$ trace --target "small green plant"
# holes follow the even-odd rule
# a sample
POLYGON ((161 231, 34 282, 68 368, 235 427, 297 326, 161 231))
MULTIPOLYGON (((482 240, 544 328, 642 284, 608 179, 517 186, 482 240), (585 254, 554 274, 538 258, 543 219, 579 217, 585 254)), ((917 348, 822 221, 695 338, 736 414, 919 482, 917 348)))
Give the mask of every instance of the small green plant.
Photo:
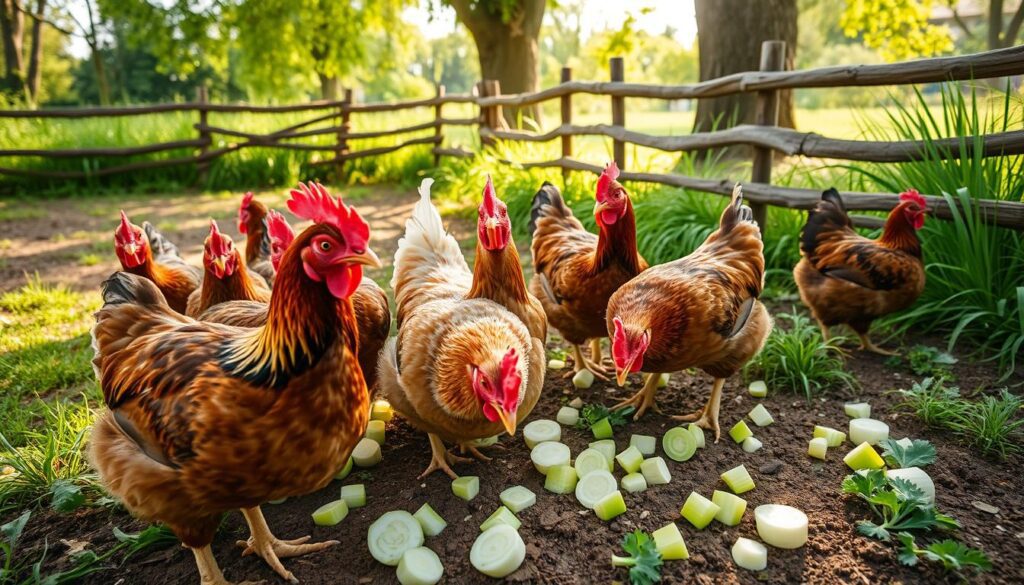
POLYGON ((788 327, 775 327, 762 350, 743 370, 748 378, 756 377, 763 380, 771 387, 787 388, 795 392, 803 393, 808 400, 815 394, 833 386, 841 385, 851 388, 857 387, 858 383, 855 377, 844 369, 843 352, 838 344, 842 338, 835 338, 825 341, 817 327, 813 325, 807 317, 794 311, 792 314, 782 314, 777 317, 790 323, 788 327))
POLYGON ((897 535, 901 543, 899 554, 900 563, 910 566, 915 566, 921 558, 931 561, 940 563, 946 571, 954 572, 966 580, 964 570, 971 569, 975 572, 991 570, 992 562, 983 551, 971 548, 953 539, 947 539, 929 544, 923 548, 918 548, 913 535, 906 533, 901 533, 897 535))
POLYGON ((905 356, 894 356, 887 361, 887 366, 898 367, 905 363, 916 376, 940 377, 950 379, 954 378, 950 367, 959 361, 949 353, 930 346, 916 345, 907 352, 905 356))
POLYGON ((601 404, 595 403, 591 403, 583 406, 580 412, 580 416, 576 424, 577 429, 588 430, 599 422, 607 418, 612 427, 616 427, 623 426, 629 422, 629 418, 636 409, 632 407, 625 407, 614 411, 601 404))
POLYGON ((627 556, 612 555, 612 564, 616 567, 629 567, 629 577, 631 585, 650 585, 661 580, 660 570, 663 563, 661 555, 657 549, 653 540, 649 534, 638 529, 624 536, 621 546, 627 556))
POLYGON ((892 439, 885 439, 879 443, 883 448, 883 457, 889 466, 898 469, 910 467, 922 467, 934 462, 937 454, 935 448, 929 441, 914 439, 909 447, 905 447, 897 441, 892 439))
POLYGON ((914 413, 927 425, 933 427, 948 428, 950 423, 966 405, 960 398, 959 387, 947 387, 941 378, 925 378, 919 382, 914 382, 909 390, 902 389, 898 391, 902 399, 900 407, 914 413))
POLYGON ((951 517, 935 511, 934 505, 929 503, 925 495, 915 484, 900 478, 889 478, 880 470, 872 470, 862 475, 857 473, 847 476, 842 483, 843 492, 855 495, 867 502, 876 520, 862 520, 857 523, 857 529, 863 535, 888 542, 892 533, 910 530, 919 530, 928 531, 933 529, 948 530, 959 528, 959 523, 951 517))

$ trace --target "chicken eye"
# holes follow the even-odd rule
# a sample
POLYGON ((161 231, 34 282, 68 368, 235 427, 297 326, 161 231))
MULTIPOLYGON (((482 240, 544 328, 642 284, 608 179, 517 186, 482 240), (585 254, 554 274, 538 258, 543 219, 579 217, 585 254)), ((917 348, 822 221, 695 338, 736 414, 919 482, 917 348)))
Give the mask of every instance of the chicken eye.
POLYGON ((321 251, 326 253, 330 251, 332 246, 331 245, 329 241, 324 240, 319 243, 319 247, 321 251))

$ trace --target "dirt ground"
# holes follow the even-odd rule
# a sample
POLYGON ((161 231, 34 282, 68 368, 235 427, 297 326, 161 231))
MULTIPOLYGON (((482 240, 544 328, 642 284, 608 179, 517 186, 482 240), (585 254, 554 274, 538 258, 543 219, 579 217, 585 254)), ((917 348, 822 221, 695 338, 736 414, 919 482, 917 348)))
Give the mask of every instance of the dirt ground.
MULTIPOLYGON (((814 425, 822 424, 845 430, 848 425, 842 403, 854 398, 871 402, 874 416, 890 424, 891 436, 929 439, 938 448, 938 461, 927 469, 936 482, 938 508, 961 522, 958 539, 986 551, 995 567, 976 581, 990 583, 1024 583, 1024 507, 1018 494, 1024 487, 1020 456, 1002 464, 981 458, 943 434, 925 430, 914 416, 896 411, 893 389, 910 386, 912 374, 884 366, 884 358, 853 351, 847 363, 862 385, 860 392, 835 392, 809 403, 798 395, 772 391, 764 401, 776 424, 754 430, 765 446, 753 455, 744 452, 726 436, 681 464, 667 459, 673 482, 625 498, 629 511, 611 522, 602 522, 569 496, 545 492, 542 477, 533 467, 520 433, 489 449, 493 462, 456 465, 457 473, 480 476, 481 493, 469 503, 452 495, 449 479, 441 473, 416 480, 429 461, 428 440, 397 418, 388 425, 382 465, 353 473, 343 482, 336 481, 318 493, 262 508, 277 537, 290 539, 309 534, 315 541, 337 539, 341 544, 312 556, 283 560, 303 584, 396 583, 395 571, 372 560, 365 543, 368 524, 388 510, 414 511, 427 501, 449 522, 443 534, 425 541, 444 562, 446 583, 492 582, 469 565, 469 550, 483 520, 499 505, 498 493, 519 483, 537 493, 537 504, 519 514, 528 555, 520 569, 507 578, 512 582, 561 584, 629 582, 625 570, 612 568, 609 555, 618 552, 622 535, 638 527, 650 531, 674 521, 679 526, 691 554, 689 561, 666 561, 662 574, 665 583, 927 583, 959 581, 930 566, 904 567, 896 561, 895 547, 859 536, 853 522, 869 517, 866 505, 841 493, 840 483, 848 471, 841 458, 850 447, 831 449, 825 462, 809 458, 805 451, 814 425), (764 503, 790 504, 808 513, 811 534, 806 547, 791 551, 769 548, 768 570, 756 574, 738 568, 729 553, 737 536, 756 537, 752 509, 764 503), (679 508, 692 489, 707 496, 715 489, 725 489, 718 475, 742 462, 758 487, 745 495, 749 508, 740 525, 729 529, 716 522, 699 532, 679 516, 679 508), (315 527, 309 515, 319 506, 337 498, 341 484, 365 483, 368 501, 335 527, 315 527), (996 515, 976 508, 974 501, 997 507, 996 515)), ((39 218, 1 226, 14 244, 3 251, 7 264, 0 279, 0 291, 16 286, 22 270, 39 270, 42 278, 68 282, 83 290, 95 287, 115 266, 107 257, 94 267, 68 267, 68 246, 42 234, 78 230, 109 233, 116 223, 116 207, 112 213, 39 218)), ((122 511, 83 509, 69 516, 37 511, 21 541, 22 553, 37 557, 48 544, 47 568, 68 567, 67 544, 71 540, 88 542, 91 550, 104 550, 113 544, 112 526, 133 532, 144 527, 122 511)), ((180 228, 169 233, 197 260, 206 221, 197 218, 214 210, 233 231, 233 199, 210 197, 129 201, 125 210, 141 219, 154 214, 180 228)), ((121 567, 85 579, 84 584, 196 584, 199 580, 192 554, 175 546, 161 550, 145 550, 121 567)), ((382 258, 389 257, 415 197, 411 193, 377 192, 351 199, 374 227, 374 246, 382 258)), ((234 542, 248 535, 240 513, 228 514, 214 544, 214 552, 228 580, 282 582, 258 557, 242 557, 234 542)), ((559 373, 549 373, 543 396, 529 419, 554 418, 559 407, 574 396, 611 405, 639 387, 638 377, 625 390, 601 383, 579 392, 559 373)), ((667 414, 690 412, 705 403, 711 379, 702 373, 679 373, 659 395, 659 403, 667 414)), ((726 384, 720 420, 726 430, 757 404, 737 375, 726 384)), ((616 430, 617 447, 625 448, 632 433, 660 436, 675 423, 666 416, 649 412, 643 419, 616 430)), ((990 388, 996 378, 992 367, 963 360, 952 368, 964 390, 990 388)), ((562 438, 575 455, 592 440, 591 433, 565 427, 562 438)), ((454 222, 455 233, 466 234, 465 223, 454 222)), ((51 202, 58 210, 70 204, 51 202)))

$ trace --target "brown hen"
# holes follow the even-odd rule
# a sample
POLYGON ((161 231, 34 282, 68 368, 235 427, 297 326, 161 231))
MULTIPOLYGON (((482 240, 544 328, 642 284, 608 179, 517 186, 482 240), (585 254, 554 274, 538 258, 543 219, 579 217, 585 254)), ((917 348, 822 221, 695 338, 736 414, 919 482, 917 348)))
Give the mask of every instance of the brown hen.
POLYGON ((189 296, 200 287, 203 273, 197 268, 186 263, 179 254, 178 248, 171 243, 149 222, 144 222, 142 228, 132 224, 122 209, 121 214, 121 222, 114 234, 115 252, 124 271, 150 279, 154 282, 172 309, 182 314, 186 313, 189 296))
POLYGON ((254 301, 262 303, 268 303, 272 293, 262 276, 250 272, 230 237, 220 232, 216 222, 211 220, 210 233, 204 243, 204 252, 203 261, 205 272, 201 287, 192 293, 188 300, 186 314, 191 317, 197 318, 211 307, 231 301, 254 301))

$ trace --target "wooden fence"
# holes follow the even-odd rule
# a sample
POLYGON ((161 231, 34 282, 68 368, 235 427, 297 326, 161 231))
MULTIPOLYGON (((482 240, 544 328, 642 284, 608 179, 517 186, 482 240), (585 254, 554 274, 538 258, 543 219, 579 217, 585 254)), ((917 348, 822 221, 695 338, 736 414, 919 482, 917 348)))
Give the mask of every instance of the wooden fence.
MULTIPOLYGON (((331 156, 312 164, 342 166, 346 161, 385 154, 416 145, 430 145, 436 165, 442 156, 474 157, 475 152, 444 146, 445 126, 478 126, 482 145, 497 141, 538 142, 561 139, 561 158, 543 161, 506 161, 527 168, 559 168, 565 174, 575 171, 600 173, 603 167, 573 158, 573 136, 602 136, 613 140, 613 156, 622 171, 621 180, 657 183, 728 196, 732 192, 732 179, 705 179, 685 175, 629 172, 626 143, 669 152, 680 152, 739 145, 753 146, 751 181, 745 183, 745 194, 763 227, 767 205, 811 209, 820 198, 819 191, 771 185, 774 153, 867 162, 911 162, 927 157, 926 143, 914 141, 883 142, 835 139, 778 127, 778 92, 783 89, 893 85, 972 80, 1024 74, 1024 46, 967 55, 876 65, 838 66, 799 71, 784 71, 785 43, 770 40, 763 45, 759 71, 740 73, 694 84, 668 86, 625 82, 622 58, 610 59, 610 82, 573 81, 571 69, 563 68, 559 85, 534 93, 502 95, 497 81, 480 81, 474 95, 446 95, 442 86, 434 98, 393 103, 356 103, 348 89, 343 100, 279 106, 262 106, 209 103, 202 88, 194 102, 131 107, 79 108, 0 111, 0 118, 94 118, 191 111, 197 115, 196 138, 134 147, 55 150, 0 149, 0 157, 86 158, 91 157, 128 157, 172 150, 193 149, 192 156, 140 161, 85 171, 48 171, 0 166, 0 174, 76 179, 184 164, 196 164, 201 174, 214 158, 251 146, 326 152, 331 156), (626 97, 674 100, 716 97, 746 92, 757 93, 756 123, 718 131, 676 136, 654 136, 626 129, 626 97), (289 113, 310 112, 314 117, 267 134, 254 134, 208 124, 208 113, 289 113), (545 133, 510 130, 504 123, 501 108, 527 106, 554 99, 560 100, 560 126, 545 133), (406 110, 433 107, 433 120, 400 128, 361 132, 353 130, 352 115, 406 110), (572 96, 578 94, 605 96, 611 101, 611 123, 584 126, 572 124, 572 96), (433 129, 433 135, 405 139, 392 145, 352 150, 352 140, 398 136, 433 129), (468 118, 444 118, 445 104, 476 104, 480 115, 468 118), (333 144, 296 143, 289 140, 333 134, 333 144), (225 136, 237 140, 213 149, 213 135, 225 136)), ((980 199, 978 209, 991 223, 1024 231, 1024 203, 980 199)), ((1024 129, 982 136, 981 156, 1024 155, 1024 129)), ((898 203, 896 194, 844 192, 842 198, 850 210, 887 211, 898 203)), ((963 150, 957 138, 934 142, 943 157, 973 156, 973 145, 963 150)), ((925 195, 934 216, 948 220, 953 214, 942 196, 925 195)), ((858 225, 877 226, 882 222, 878 217, 855 216, 858 225)))

